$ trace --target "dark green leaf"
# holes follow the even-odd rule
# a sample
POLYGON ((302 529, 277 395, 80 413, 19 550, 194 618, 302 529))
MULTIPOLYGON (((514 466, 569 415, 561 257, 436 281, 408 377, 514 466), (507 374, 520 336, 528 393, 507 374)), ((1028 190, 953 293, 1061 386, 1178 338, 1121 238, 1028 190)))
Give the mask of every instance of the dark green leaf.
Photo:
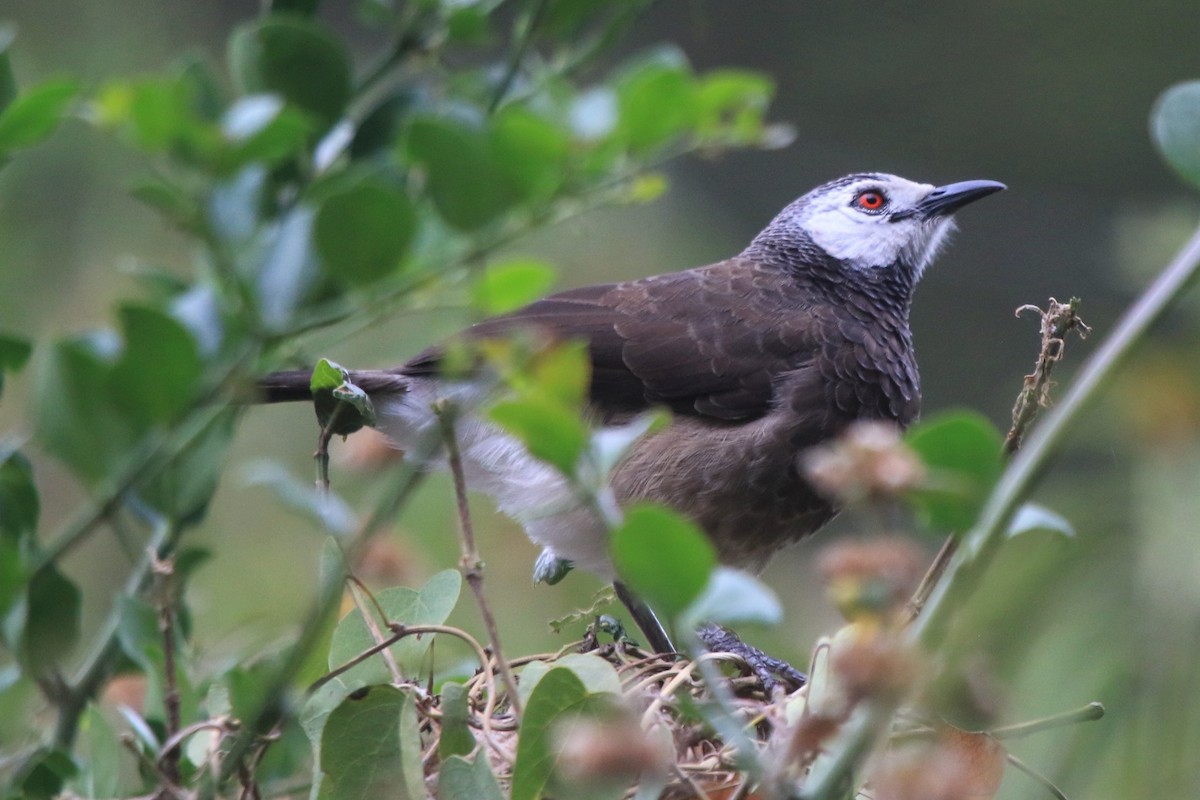
POLYGON ((745 624, 776 625, 782 620, 782 609, 774 592, 755 577, 736 569, 718 565, 712 572, 708 583, 700 594, 681 615, 680 628, 691 631, 706 622, 735 627, 745 624))
POLYGON ((124 655, 148 676, 156 676, 164 660, 162 635, 158 626, 158 618, 156 610, 142 599, 122 596, 116 601, 119 612, 117 628, 117 641, 124 655))
POLYGON ((125 304, 117 310, 124 338, 124 352, 112 372, 114 394, 131 418, 154 422, 168 422, 178 417, 194 400, 203 367, 195 340, 179 321, 158 309, 147 305, 125 304))
POLYGON ((500 401, 491 408, 489 415, 492 420, 522 441, 532 455, 551 464, 565 474, 570 475, 574 473, 579 456, 587 440, 587 428, 577 413, 550 399, 536 396, 526 396, 519 399, 500 401))
POLYGON ((407 137, 407 151, 409 159, 425 168, 430 196, 442 217, 454 227, 468 231, 477 229, 497 218, 517 201, 517 194, 497 162, 488 136, 482 131, 450 119, 425 117, 412 122, 407 137))
POLYGON ((27 339, 13 335, 0 333, 0 371, 16 372, 22 369, 27 362, 32 352, 32 343, 27 339))
POLYGON ((226 466, 226 453, 232 441, 237 414, 236 409, 227 409, 226 413, 214 420, 192 445, 163 468, 154 472, 139 490, 141 499, 167 517, 185 523, 197 522, 205 512, 226 466))
POLYGON ((57 666, 73 649, 80 635, 81 591, 51 564, 38 570, 29 581, 23 602, 16 607, 5 622, 7 639, 17 642, 17 655, 24 669, 32 675, 41 676, 57 666))
POLYGON ((294 16, 269 16, 238 28, 231 37, 229 47, 230 69, 242 94, 269 93, 279 94, 289 103, 314 114, 327 126, 340 117, 350 96, 351 71, 348 56, 341 42, 316 21, 294 16))
POLYGON ((626 508, 624 522, 612 533, 611 550, 617 574, 631 589, 659 611, 673 620, 696 599, 704 589, 717 562, 715 551, 705 535, 692 523, 668 508, 643 503, 626 508))
MULTIPOLYGON (((396 622, 412 626, 444 623, 457 602, 461 586, 461 574, 450 568, 432 576, 419 592, 405 587, 393 587, 375 593, 375 600, 386 615, 386 621, 376 620, 376 624, 384 637, 391 635, 385 623, 396 622)), ((376 642, 358 610, 346 615, 338 624, 331 640, 329 652, 329 668, 335 668, 374 646, 376 642)), ((407 636, 390 648, 401 673, 407 678, 417 678, 421 674, 426 656, 434 637, 427 634, 420 636, 407 636)), ((381 655, 376 655, 341 675, 340 679, 346 686, 355 687, 390 681, 391 676, 381 655)))
POLYGON ((491 137, 492 152, 499 168, 507 178, 510 185, 526 200, 541 201, 552 197, 564 181, 570 142, 565 132, 552 123, 519 106, 507 106, 492 120, 491 137))
POLYGON ((29 548, 23 547, 21 541, 8 535, 0 536, 0 619, 7 617, 15 604, 20 598, 28 582, 28 566, 25 562, 24 552, 29 548))
POLYGON ((1157 147, 1167 162, 1178 174, 1195 187, 1200 188, 1200 81, 1190 81, 1175 85, 1166 91, 1158 98, 1151 115, 1151 133, 1157 147))
POLYGON ((328 275, 352 285, 365 285, 389 275, 398 268, 412 241, 417 228, 416 214, 409 199, 404 193, 377 181, 366 181, 325 198, 317 213, 314 232, 316 248, 328 275))
POLYGON ((471 290, 472 305, 485 315, 490 316, 501 314, 514 310, 542 296, 555 282, 557 275, 556 270, 546 262, 532 259, 514 259, 490 265, 480 272, 471 290))
POLYGON ((59 796, 66 782, 77 774, 78 769, 71 756, 63 751, 42 747, 27 756, 13 782, 21 790, 18 796, 27 800, 50 800, 59 796))
POLYGON ((951 412, 922 422, 907 433, 906 440, 922 459, 929 471, 924 486, 912 494, 912 501, 925 517, 929 526, 938 531, 964 531, 974 523, 987 496, 1002 470, 1002 436, 986 418, 971 412, 951 412))
POLYGON ((347 435, 374 423, 374 410, 364 392, 350 381, 349 372, 335 363, 322 358, 314 369, 310 383, 315 409, 319 423, 323 429, 330 429, 334 435, 347 435))
POLYGON ((328 715, 321 738, 321 769, 324 774, 317 797, 321 800, 423 800, 426 796, 420 758, 421 746, 413 701, 406 693, 390 686, 374 686, 349 696, 328 715))
POLYGON ((504 796, 490 766, 486 754, 480 753, 471 761, 467 761, 461 754, 443 758, 438 783, 437 800, 503 800, 504 796))
POLYGON ((0 444, 0 506, 0 535, 17 541, 33 535, 36 530, 39 513, 39 496, 33 480, 32 467, 24 455, 14 449, 4 453, 0 444))
POLYGON ((315 14, 320 4, 320 0, 270 0, 269 6, 271 13, 292 13, 310 16, 315 14))
POLYGON ((34 145, 46 138, 55 130, 67 112, 79 89, 78 84, 74 80, 60 79, 45 82, 17 96, 0 115, 0 153, 34 145))
POLYGON ((440 708, 442 714, 441 729, 438 750, 439 757, 444 761, 451 756, 467 756, 474 750, 477 743, 469 725, 470 713, 468 696, 465 688, 461 683, 449 682, 442 685, 440 696, 441 701, 440 708))

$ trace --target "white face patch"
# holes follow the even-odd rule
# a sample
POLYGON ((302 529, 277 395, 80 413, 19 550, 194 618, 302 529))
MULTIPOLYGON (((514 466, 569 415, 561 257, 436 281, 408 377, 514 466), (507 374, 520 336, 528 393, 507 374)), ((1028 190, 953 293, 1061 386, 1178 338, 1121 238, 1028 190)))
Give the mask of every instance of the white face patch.
POLYGON ((955 225, 949 217, 924 218, 919 213, 894 221, 891 214, 913 209, 934 189, 933 185, 916 183, 892 175, 876 175, 859 180, 818 196, 805 197, 798 216, 790 223, 799 227, 826 252, 855 269, 879 269, 902 261, 914 269, 918 277, 933 259, 955 225), (865 192, 878 192, 884 199, 884 205, 875 212, 860 207, 855 201, 865 192))

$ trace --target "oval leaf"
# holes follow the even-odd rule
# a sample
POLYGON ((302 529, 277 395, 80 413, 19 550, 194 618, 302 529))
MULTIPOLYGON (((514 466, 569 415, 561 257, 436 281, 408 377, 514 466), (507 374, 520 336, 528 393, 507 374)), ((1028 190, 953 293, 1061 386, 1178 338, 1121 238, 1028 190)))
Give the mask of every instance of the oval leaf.
POLYGON ((937 531, 964 531, 974 523, 987 496, 1002 471, 1002 437, 993 425, 981 415, 971 412, 954 412, 938 416, 911 429, 905 439, 930 470, 925 486, 912 494, 912 502, 925 517, 928 525, 937 531))
POLYGON ((1200 81, 1189 81, 1172 87, 1162 94, 1157 101, 1151 115, 1151 131, 1154 141, 1163 157, 1178 174, 1194 186, 1200 188, 1200 81))
POLYGON ((317 213, 314 232, 316 248, 328 275, 354 285, 363 285, 387 276, 397 268, 411 243, 417 226, 415 213, 406 195, 395 189, 378 182, 369 181, 327 197, 322 203, 317 213))
POLYGON ((715 550, 705 535, 692 523, 668 508, 648 504, 632 506, 626 510, 624 522, 612 533, 611 552, 618 575, 631 589, 659 611, 674 619, 696 599, 705 587, 717 562, 715 550))

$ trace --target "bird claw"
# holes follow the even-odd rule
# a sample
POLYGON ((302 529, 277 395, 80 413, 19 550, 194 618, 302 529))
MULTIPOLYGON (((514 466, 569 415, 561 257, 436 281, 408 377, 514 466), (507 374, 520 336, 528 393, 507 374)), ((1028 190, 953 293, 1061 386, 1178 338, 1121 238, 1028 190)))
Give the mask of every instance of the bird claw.
POLYGON ((799 689, 807 683, 807 676, 783 660, 770 656, 761 650, 743 641, 734 632, 714 624, 702 626, 697 633, 708 650, 732 654, 741 659, 762 685, 764 691, 769 695, 773 692, 776 686, 783 685, 791 690, 799 689))

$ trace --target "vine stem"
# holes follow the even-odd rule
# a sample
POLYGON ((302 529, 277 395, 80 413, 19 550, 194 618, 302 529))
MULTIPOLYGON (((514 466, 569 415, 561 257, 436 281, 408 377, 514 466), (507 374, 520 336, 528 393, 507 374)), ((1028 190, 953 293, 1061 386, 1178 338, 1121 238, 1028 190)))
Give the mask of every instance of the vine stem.
POLYGON ((455 490, 456 503, 460 524, 462 550, 461 569, 475 597, 502 680, 509 695, 509 701, 515 717, 520 718, 521 710, 516 682, 509 665, 503 655, 498 627, 483 590, 483 563, 476 546, 473 527, 466 494, 466 484, 461 455, 454 426, 455 410, 451 404, 442 401, 435 408, 441 428, 455 490))
MULTIPOLYGON (((1047 467, 1071 428, 1151 327, 1186 288, 1200 270, 1200 226, 1183 247, 1118 322, 1113 332, 1083 365, 1077 377, 1061 401, 1034 428, 1001 477, 981 513, 979 521, 963 539, 962 544, 943 577, 935 587, 923 612, 907 630, 908 639, 930 651, 941 644, 956 606, 951 600, 960 588, 973 586, 1002 546, 1010 518, 1047 467)), ((888 721, 881 715, 863 715, 853 719, 839 739, 839 751, 862 754, 888 721)), ((829 770, 815 786, 807 786, 799 796, 804 800, 828 800, 845 795, 844 785, 859 762, 857 758, 838 759, 837 769, 829 770)))

